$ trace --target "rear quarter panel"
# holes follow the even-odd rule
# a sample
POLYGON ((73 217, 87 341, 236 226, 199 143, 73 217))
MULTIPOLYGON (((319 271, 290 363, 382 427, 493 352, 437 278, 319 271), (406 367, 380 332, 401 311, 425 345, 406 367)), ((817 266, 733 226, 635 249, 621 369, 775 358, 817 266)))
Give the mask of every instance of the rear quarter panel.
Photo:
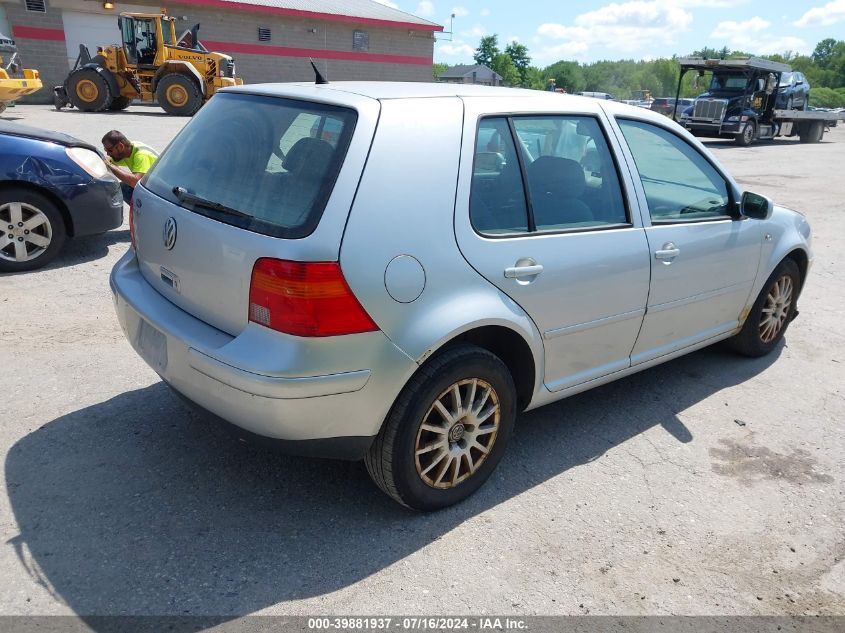
MULTIPOLYGON (((460 98, 442 98, 385 100, 371 151, 348 222, 341 247, 340 262, 348 283, 375 322, 400 349, 421 363, 442 345, 464 331, 487 325, 501 325, 517 332, 529 343, 536 359, 542 359, 542 344, 533 323, 516 304, 486 281, 470 267, 459 251, 454 232, 454 215, 463 123, 463 106, 460 98), (425 285, 421 295, 410 303, 400 303, 391 297, 385 286, 385 272, 390 261, 400 255, 410 255, 419 261, 425 273, 425 285)), ((402 385, 409 376, 396 377, 402 385)))

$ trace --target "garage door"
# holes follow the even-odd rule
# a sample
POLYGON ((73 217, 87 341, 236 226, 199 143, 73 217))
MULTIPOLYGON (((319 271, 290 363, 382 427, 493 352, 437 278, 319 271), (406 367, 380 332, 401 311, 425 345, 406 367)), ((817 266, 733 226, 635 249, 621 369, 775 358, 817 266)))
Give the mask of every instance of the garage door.
POLYGON ((67 11, 63 11, 63 18, 69 68, 73 66, 79 54, 79 47, 81 43, 87 46, 91 55, 95 55, 97 47, 120 43, 120 34, 117 22, 118 16, 113 13, 106 15, 67 11))

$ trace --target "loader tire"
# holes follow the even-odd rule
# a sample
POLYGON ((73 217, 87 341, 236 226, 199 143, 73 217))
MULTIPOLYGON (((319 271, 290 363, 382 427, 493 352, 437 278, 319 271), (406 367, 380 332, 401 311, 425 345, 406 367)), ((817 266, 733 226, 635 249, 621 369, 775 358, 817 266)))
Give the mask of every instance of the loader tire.
POLYGON ((202 95, 199 88, 194 80, 184 75, 174 73, 164 76, 159 82, 156 89, 156 98, 160 106, 170 115, 183 116, 191 116, 198 111, 202 104, 202 95))
POLYGON ((106 110, 112 103, 112 97, 111 90, 106 79, 95 70, 90 68, 86 68, 74 72, 68 79, 68 97, 71 103, 81 111, 90 112, 100 112, 106 110))
POLYGON ((120 96, 116 96, 112 101, 108 109, 111 111, 119 111, 124 110, 130 105, 131 101, 130 97, 120 96))

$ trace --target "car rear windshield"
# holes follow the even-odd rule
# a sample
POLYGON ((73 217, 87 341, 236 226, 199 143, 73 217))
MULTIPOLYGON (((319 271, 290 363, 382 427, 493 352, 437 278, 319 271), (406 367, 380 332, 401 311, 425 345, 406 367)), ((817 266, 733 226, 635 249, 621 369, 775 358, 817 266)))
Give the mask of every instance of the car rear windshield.
POLYGON ((353 110, 329 105, 288 99, 222 92, 210 100, 176 137, 142 182, 153 193, 193 211, 241 228, 276 237, 299 238, 310 234, 318 223, 342 165, 357 118, 353 110))

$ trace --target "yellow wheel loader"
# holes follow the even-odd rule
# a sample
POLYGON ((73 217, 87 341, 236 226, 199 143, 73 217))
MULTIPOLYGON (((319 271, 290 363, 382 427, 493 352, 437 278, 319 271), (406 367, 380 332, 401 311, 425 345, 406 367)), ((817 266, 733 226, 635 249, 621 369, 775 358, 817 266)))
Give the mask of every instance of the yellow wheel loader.
POLYGON ((244 83, 236 76, 234 60, 228 55, 208 51, 198 39, 199 23, 176 38, 175 19, 165 14, 122 13, 117 20, 123 44, 100 47, 93 58, 84 46, 80 46, 80 54, 63 85, 54 88, 54 104, 58 110, 69 104, 83 111, 93 112, 124 110, 134 99, 149 103, 156 101, 170 115, 192 116, 218 89, 244 83))
POLYGON ((9 105, 14 103, 15 99, 34 93, 43 86, 37 70, 23 68, 18 55, 17 49, 13 40, 0 33, 0 113, 4 112, 9 105))

